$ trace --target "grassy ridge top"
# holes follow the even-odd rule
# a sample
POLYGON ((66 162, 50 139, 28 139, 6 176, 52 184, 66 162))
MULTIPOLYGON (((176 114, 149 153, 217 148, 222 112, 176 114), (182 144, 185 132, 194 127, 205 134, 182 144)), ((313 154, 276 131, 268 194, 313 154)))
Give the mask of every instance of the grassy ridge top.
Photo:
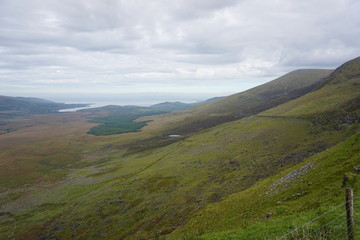
POLYGON ((344 64, 338 68, 326 79, 327 83, 321 89, 309 93, 295 100, 261 113, 262 115, 287 116, 306 116, 318 113, 331 112, 338 112, 344 109, 348 105, 359 103, 360 89, 360 58, 357 58, 344 64))
POLYGON ((325 78, 334 70, 314 69, 303 69, 291 72, 270 82, 264 84, 240 93, 235 94, 212 103, 202 105, 189 110, 193 113, 197 114, 229 114, 243 116, 254 115, 257 111, 262 111, 270 107, 272 107, 298 97, 321 86, 326 81, 325 78))

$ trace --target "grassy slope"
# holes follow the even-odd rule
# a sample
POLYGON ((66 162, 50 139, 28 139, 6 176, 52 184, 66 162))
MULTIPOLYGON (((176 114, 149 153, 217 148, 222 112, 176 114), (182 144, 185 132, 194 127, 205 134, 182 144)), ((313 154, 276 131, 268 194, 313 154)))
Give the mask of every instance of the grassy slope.
MULTIPOLYGON (((82 168, 73 170, 64 180, 28 195, 12 196, 11 201, 3 201, 0 219, 0 231, 5 237, 15 233, 14 239, 47 239, 57 237, 61 239, 70 239, 73 235, 78 239, 148 239, 157 235, 167 235, 171 238, 182 238, 186 231, 196 235, 213 232, 235 229, 232 233, 215 233, 203 237, 211 239, 231 234, 238 236, 245 233, 238 227, 257 227, 266 233, 261 223, 264 215, 270 211, 274 212, 273 226, 280 226, 280 230, 274 230, 277 234, 288 227, 282 218, 306 209, 302 218, 311 218, 315 213, 313 209, 318 207, 317 203, 310 204, 307 209, 300 207, 304 205, 307 193, 297 200, 290 200, 279 207, 273 207, 276 201, 306 188, 307 184, 295 184, 281 192, 262 198, 260 202, 248 200, 247 196, 264 195, 264 190, 276 180, 290 171, 289 167, 298 168, 298 164, 311 156, 307 161, 313 161, 315 167, 319 170, 316 159, 326 159, 326 152, 333 151, 354 153, 346 144, 353 144, 356 138, 323 153, 316 154, 343 141, 358 131, 358 124, 339 121, 321 129, 313 119, 319 112, 305 113, 299 106, 298 114, 286 115, 286 110, 273 109, 283 114, 276 115, 270 112, 228 123, 223 124, 209 130, 168 146, 140 153, 125 155, 126 151, 118 146, 132 138, 140 138, 135 134, 126 134, 120 137, 106 137, 85 147, 82 155, 77 161, 82 168), (252 216, 243 213, 260 204, 260 211, 252 216), (225 224, 218 223, 226 220, 225 224)), ((353 162, 355 158, 349 155, 349 164, 342 167, 333 166, 338 172, 332 173, 326 164, 323 171, 330 173, 323 178, 334 177, 332 188, 339 187, 338 180, 353 162)), ((357 97, 359 92, 358 85, 354 86, 355 81, 351 85, 351 96, 357 97)), ((326 106, 333 105, 326 110, 337 110, 342 103, 335 104, 329 99, 326 106)), ((337 196, 330 195, 328 204, 322 206, 335 204, 337 196)), ((339 81, 336 87, 349 86, 349 81, 339 81)), ((320 179, 319 184, 315 183, 309 186, 319 189, 325 180, 320 179)), ((316 171, 312 170, 305 177, 314 175, 316 171)), ((321 101, 321 98, 312 97, 313 101, 321 101)), ((341 99, 341 92, 333 91, 341 99)), ((319 103, 311 104, 316 107, 319 103)), ((330 194, 321 192, 317 194, 330 194)))
MULTIPOLYGON (((246 191, 234 194, 224 201, 217 204, 210 205, 202 211, 184 227, 172 235, 177 236, 192 232, 195 236, 207 232, 214 232, 239 227, 243 228, 229 232, 210 234, 206 235, 200 239, 246 239, 250 237, 260 238, 265 236, 270 237, 271 228, 276 229, 274 235, 278 234, 281 230, 285 232, 290 230, 288 225, 301 225, 297 218, 302 219, 303 223, 319 214, 318 209, 329 209, 330 206, 334 206, 343 201, 343 190, 340 186, 344 173, 353 172, 353 166, 358 165, 360 144, 357 124, 350 124, 342 119, 351 114, 343 112, 342 118, 337 114, 348 108, 351 99, 357 102, 357 108, 350 111, 359 122, 360 116, 359 112, 360 78, 359 69, 360 63, 360 57, 345 64, 333 73, 327 85, 320 89, 295 100, 264 112, 258 115, 278 119, 312 119, 325 116, 336 121, 337 127, 334 126, 332 121, 324 121, 328 124, 315 131, 350 128, 350 133, 355 134, 353 137, 330 149, 322 152, 308 159, 304 162, 275 176, 260 182, 246 191), (290 172, 310 163, 313 167, 309 173, 288 184, 279 191, 272 194, 263 194, 271 190, 271 185, 290 172), (264 221, 265 215, 270 212, 275 215, 270 222, 256 224, 252 227, 252 223, 264 221), (292 194, 303 193, 300 198, 291 199, 292 194), (275 203, 288 199, 284 204, 279 205, 275 203), (309 181, 314 184, 308 185, 309 181)), ((312 120, 312 124, 318 128, 316 121, 312 120)), ((359 182, 356 186, 356 190, 359 190, 359 182)))
POLYGON ((95 137, 82 133, 95 124, 85 123, 86 119, 83 115, 77 114, 69 113, 67 114, 34 115, 28 118, 20 119, 14 119, 8 122, 6 126, 10 128, 17 128, 17 131, 7 134, 2 135, 0 139, 0 189, 20 186, 26 183, 31 184, 38 182, 36 179, 55 179, 59 177, 63 177, 66 173, 65 169, 67 165, 73 165, 76 161, 81 153, 81 149, 88 146, 95 137))
POLYGON ((332 70, 314 69, 304 69, 291 72, 273 81, 240 93, 236 94, 208 103, 204 104, 179 112, 168 114, 164 116, 157 116, 143 119, 148 120, 155 120, 153 124, 157 124, 157 121, 164 122, 162 129, 168 129, 168 133, 176 133, 183 134, 196 132, 222 123, 231 121, 256 114, 260 112, 291 100, 320 87, 324 82, 332 70), (170 124, 167 124, 167 119, 170 119, 170 124))
MULTIPOLYGON (((332 208, 344 202, 344 189, 341 185, 344 173, 353 172, 353 166, 357 166, 360 155, 360 135, 359 133, 334 147, 310 158, 296 166, 286 170, 275 176, 259 182, 248 190, 231 195, 225 200, 219 203, 211 204, 201 211, 185 226, 173 233, 170 239, 185 235, 197 235, 205 233, 200 239, 245 239, 254 238, 258 239, 278 237, 305 223, 332 208), (311 169, 306 173, 289 181, 274 187, 274 183, 282 179, 287 175, 309 165, 311 169), (269 220, 265 220, 268 213, 274 214, 269 220)), ((356 196, 359 196, 360 186, 360 179, 353 185, 356 196)), ((311 226, 316 229, 318 225, 311 226)), ((329 218, 335 218, 331 214, 329 218)))
POLYGON ((287 74, 270 82, 243 92, 239 93, 233 95, 199 107, 189 110, 196 114, 208 114, 208 113, 221 115, 229 113, 248 116, 254 114, 254 111, 262 111, 270 106, 274 106, 287 101, 290 99, 296 98, 320 86, 324 83, 323 79, 329 75, 333 70, 313 69, 303 69, 294 71, 287 74))
MULTIPOLYGON (((316 149, 320 143, 338 141, 346 135, 346 131, 333 133, 328 131, 324 136, 316 135, 310 137, 307 121, 263 118, 240 120, 235 127, 230 123, 164 148, 143 154, 131 155, 125 158, 119 151, 111 153, 107 156, 101 155, 95 151, 84 161, 105 161, 102 163, 74 172, 70 181, 66 180, 52 192, 35 194, 33 200, 38 206, 19 213, 16 219, 19 232, 28 231, 30 226, 34 227, 39 223, 39 227, 50 219, 47 223, 55 227, 47 228, 43 234, 48 237, 53 235, 64 238, 73 231, 72 225, 78 220, 84 229, 75 229, 84 232, 84 238, 100 239, 105 237, 110 239, 129 235, 136 238, 147 238, 157 233, 169 233, 180 224, 184 224, 192 214, 210 203, 225 199, 229 194, 243 190, 251 186, 258 180, 273 175, 283 168, 301 160, 302 156, 310 153, 316 149), (54 231, 53 228, 61 226, 65 231, 54 231), (291 131, 293 135, 286 134, 284 130, 291 131), (301 156, 291 156, 295 152, 301 156), (40 212, 45 206, 47 211, 40 212), (104 236, 95 234, 100 231, 104 236), (89 230, 89 225, 95 225, 89 230), (105 231, 108 227, 112 231, 105 231), (91 159, 91 155, 96 159, 91 159)), ((21 198, 6 206, 5 210, 10 210, 23 202, 21 198)))

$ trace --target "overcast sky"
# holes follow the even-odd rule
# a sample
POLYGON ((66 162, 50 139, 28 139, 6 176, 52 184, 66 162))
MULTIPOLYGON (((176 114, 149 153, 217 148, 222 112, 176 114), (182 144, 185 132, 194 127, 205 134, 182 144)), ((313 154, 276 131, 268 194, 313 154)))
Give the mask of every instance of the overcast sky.
POLYGON ((60 96, 65 94, 74 96, 97 95, 108 95, 145 93, 180 94, 186 93, 201 96, 219 96, 238 92, 273 79, 295 69, 306 68, 335 68, 344 62, 360 55, 360 1, 354 0, 155 0, 0 0, 0 95, 45 96, 60 96))

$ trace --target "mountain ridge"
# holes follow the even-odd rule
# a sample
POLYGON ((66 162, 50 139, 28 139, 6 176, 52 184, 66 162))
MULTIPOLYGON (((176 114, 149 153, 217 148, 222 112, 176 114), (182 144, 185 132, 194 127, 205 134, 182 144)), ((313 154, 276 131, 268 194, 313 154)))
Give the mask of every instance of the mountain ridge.
MULTIPOLYGON (((296 70, 274 80, 248 90, 235 94, 179 112, 169 116, 171 119, 176 114, 175 118, 167 128, 168 130, 163 134, 175 133, 184 135, 193 132, 197 132, 219 124, 232 121, 255 114, 291 100, 311 91, 321 87, 326 81, 326 79, 333 70, 315 69, 304 69, 300 70, 296 70)), ((149 117, 144 120, 153 120, 158 119, 149 117)))

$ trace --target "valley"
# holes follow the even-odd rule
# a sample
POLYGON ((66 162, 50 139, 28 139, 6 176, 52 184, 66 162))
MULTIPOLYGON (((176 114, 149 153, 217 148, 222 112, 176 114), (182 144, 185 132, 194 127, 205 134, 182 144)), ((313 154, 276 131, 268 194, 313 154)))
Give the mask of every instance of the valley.
POLYGON ((277 239, 291 230, 336 206, 344 200, 344 189, 341 185, 345 174, 353 177, 352 186, 358 197, 360 189, 359 175, 353 170, 360 163, 360 57, 344 64, 335 70, 299 70, 247 91, 187 108, 180 104, 174 104, 181 109, 171 107, 148 109, 117 107, 110 107, 67 113, 34 113, 1 118, 0 131, 0 239, 189 239, 277 239), (129 129, 121 129, 130 122, 129 129), (168 135, 179 135, 175 139, 168 135))

